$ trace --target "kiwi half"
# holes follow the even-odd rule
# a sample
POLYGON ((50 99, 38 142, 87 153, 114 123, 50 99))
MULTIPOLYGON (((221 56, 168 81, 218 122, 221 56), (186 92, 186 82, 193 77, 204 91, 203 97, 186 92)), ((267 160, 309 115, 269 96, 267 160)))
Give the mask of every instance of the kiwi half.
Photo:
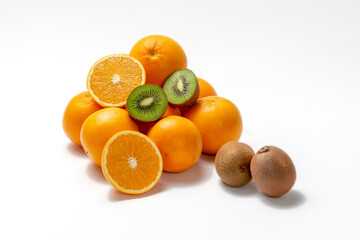
POLYGON ((152 84, 146 84, 135 88, 130 94, 127 99, 126 106, 130 115, 135 119, 144 122, 150 122, 155 121, 161 117, 165 112, 167 108, 168 104, 166 95, 162 89, 162 88, 156 85, 152 84))
POLYGON ((199 96, 200 91, 199 86, 196 75, 190 70, 188 69, 183 69, 175 72, 170 75, 166 80, 163 86, 163 89, 167 96, 168 102, 182 109, 193 106, 196 102, 199 96))

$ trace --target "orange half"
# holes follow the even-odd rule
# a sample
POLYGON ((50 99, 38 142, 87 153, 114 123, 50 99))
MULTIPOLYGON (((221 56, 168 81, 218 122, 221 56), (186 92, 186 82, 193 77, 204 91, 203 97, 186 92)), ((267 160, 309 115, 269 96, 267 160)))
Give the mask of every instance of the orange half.
POLYGON ((123 54, 113 54, 100 59, 90 69, 87 79, 87 87, 89 92, 98 104, 104 107, 121 107, 125 106, 127 98, 133 89, 145 83, 145 70, 141 63, 131 56, 123 54))
POLYGON ((121 192, 131 194, 138 194, 146 192, 156 185, 162 175, 163 167, 163 162, 161 154, 158 148, 152 140, 145 135, 134 131, 127 130, 125 131, 120 131, 110 138, 104 148, 101 163, 103 173, 109 183, 121 192))

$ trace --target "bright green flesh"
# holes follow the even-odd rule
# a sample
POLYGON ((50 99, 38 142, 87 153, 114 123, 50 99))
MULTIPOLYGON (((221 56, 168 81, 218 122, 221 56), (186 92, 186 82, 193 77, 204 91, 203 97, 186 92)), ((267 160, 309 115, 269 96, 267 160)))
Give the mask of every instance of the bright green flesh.
POLYGON ((145 122, 149 122, 154 121, 160 118, 165 112, 168 104, 166 95, 162 89, 159 86, 151 84, 145 84, 134 89, 130 94, 127 99, 126 106, 131 116, 136 119, 145 122))
POLYGON ((190 70, 186 69, 182 69, 182 70, 177 71, 170 75, 166 80, 164 84, 163 89, 167 96, 168 101, 173 104, 182 104, 186 103, 189 99, 191 99, 193 95, 196 90, 197 84, 197 79, 194 73, 190 70))

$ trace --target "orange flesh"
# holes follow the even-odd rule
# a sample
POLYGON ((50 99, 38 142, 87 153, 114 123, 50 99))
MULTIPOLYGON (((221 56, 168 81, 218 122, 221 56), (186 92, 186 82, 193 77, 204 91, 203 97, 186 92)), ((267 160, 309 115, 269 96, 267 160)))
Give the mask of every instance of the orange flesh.
POLYGON ((147 137, 145 135, 131 131, 124 131, 115 135, 105 146, 103 160, 103 168, 104 174, 110 183, 117 189, 123 192, 136 194, 146 191, 156 184, 160 177, 162 172, 162 160, 161 155, 155 144, 147 137))
POLYGON ((139 62, 129 56, 123 55, 112 55, 112 56, 101 59, 96 63, 90 71, 88 78, 88 87, 90 92, 91 90, 96 101, 103 106, 120 106, 124 105, 128 96, 134 88, 145 83, 145 75, 144 70, 139 62))

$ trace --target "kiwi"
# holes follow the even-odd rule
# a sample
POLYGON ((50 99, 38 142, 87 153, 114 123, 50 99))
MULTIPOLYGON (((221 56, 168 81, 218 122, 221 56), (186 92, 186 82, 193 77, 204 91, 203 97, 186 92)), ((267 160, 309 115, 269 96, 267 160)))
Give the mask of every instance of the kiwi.
POLYGON ((267 195, 273 197, 279 197, 287 193, 293 186, 295 182, 296 178, 296 172, 295 167, 290 157, 284 151, 279 148, 272 146, 265 146, 258 151, 253 157, 251 161, 250 167, 252 175, 257 186, 267 195))
POLYGON ((168 104, 166 95, 162 89, 162 88, 156 85, 152 84, 146 84, 135 88, 130 94, 127 99, 126 106, 130 115, 135 119, 142 122, 150 122, 155 121, 161 117, 165 112, 167 108, 168 104))
POLYGON ((242 186, 246 184, 251 181, 252 177, 250 171, 250 162, 254 154, 254 152, 251 147, 244 143, 233 141, 231 141, 224 144, 219 150, 216 155, 215 160, 215 164, 216 170, 218 174, 222 181, 228 185, 236 187, 242 186))
POLYGON ((197 79, 195 75, 191 70, 187 69, 183 69, 177 71, 173 73, 166 79, 164 84, 163 89, 167 96, 168 102, 180 108, 180 110, 188 108, 194 105, 199 97, 200 91, 199 85, 197 79))

